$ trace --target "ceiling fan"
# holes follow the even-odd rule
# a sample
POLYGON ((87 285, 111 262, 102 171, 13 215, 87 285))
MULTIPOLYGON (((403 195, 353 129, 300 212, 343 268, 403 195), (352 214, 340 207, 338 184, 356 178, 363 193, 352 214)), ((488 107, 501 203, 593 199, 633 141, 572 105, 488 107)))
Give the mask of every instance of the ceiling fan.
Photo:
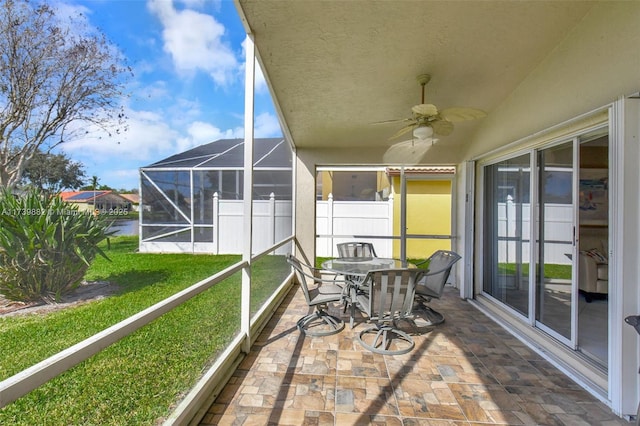
POLYGON ((479 109, 464 107, 453 107, 439 111, 435 105, 424 103, 425 87, 432 77, 428 74, 422 74, 417 77, 417 81, 421 85, 422 91, 421 103, 412 107, 412 117, 404 119, 383 121, 375 124, 382 124, 398 122, 402 122, 406 125, 388 139, 394 139, 412 131, 413 138, 393 145, 383 155, 384 162, 390 164, 398 163, 408 165, 417 164, 431 147, 439 140, 432 137, 435 135, 447 136, 453 131, 455 122, 477 119, 486 116, 485 112, 479 109))
POLYGON ((393 144, 383 155, 383 162, 389 165, 393 165, 397 164, 407 166, 411 166, 419 163, 426 153, 438 140, 436 139, 427 137, 427 138, 421 140, 417 139, 412 139, 393 144))
POLYGON ((422 74, 417 77, 417 82, 421 85, 422 91, 421 103, 412 107, 412 117, 404 119, 383 121, 376 124, 402 122, 406 125, 388 139, 394 139, 407 133, 412 131, 414 137, 421 140, 431 137, 433 134, 443 136, 447 136, 453 131, 454 127, 453 123, 481 118, 487 115, 485 112, 479 109, 466 107, 452 107, 439 111, 435 105, 431 104, 425 104, 425 87, 432 77, 428 74, 422 74))

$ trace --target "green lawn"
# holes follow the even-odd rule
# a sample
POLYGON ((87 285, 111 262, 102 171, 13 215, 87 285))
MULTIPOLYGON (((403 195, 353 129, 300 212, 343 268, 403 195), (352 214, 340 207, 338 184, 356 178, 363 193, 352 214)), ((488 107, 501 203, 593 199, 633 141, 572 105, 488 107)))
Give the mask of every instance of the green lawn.
MULTIPOLYGON (((239 328, 240 292, 240 274, 236 274, 62 375, 0 410, 0 424, 25 425, 45 424, 60 425, 82 424, 137 425, 152 424, 170 413, 171 409, 190 389, 205 369, 236 334, 239 328)), ((137 237, 119 237, 111 239, 111 247, 106 252, 112 261, 96 258, 86 276, 87 280, 101 280, 119 283, 121 293, 103 300, 45 315, 0 318, 0 379, 4 379, 162 300, 240 260, 240 256, 220 256, 177 254, 137 254, 137 237)), ((268 256, 255 263, 253 270, 252 306, 254 311, 290 271, 283 256, 268 256)))
MULTIPOLYGON (((570 280, 572 267, 570 265, 550 264, 546 264, 544 271, 545 278, 565 279, 570 280)), ((502 263, 498 265, 498 273, 506 275, 515 275, 516 268, 514 263, 502 263)), ((523 264, 521 274, 525 276, 529 274, 529 264, 523 264)))

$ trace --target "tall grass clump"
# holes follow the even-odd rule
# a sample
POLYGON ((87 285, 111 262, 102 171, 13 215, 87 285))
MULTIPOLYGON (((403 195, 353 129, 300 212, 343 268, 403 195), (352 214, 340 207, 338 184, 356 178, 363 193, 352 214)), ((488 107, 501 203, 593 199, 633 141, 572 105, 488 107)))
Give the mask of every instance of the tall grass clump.
POLYGON ((0 294, 10 300, 27 302, 42 301, 49 303, 74 290, 81 282, 90 262, 98 255, 107 256, 97 245, 111 234, 107 230, 109 225, 105 219, 87 212, 80 212, 76 206, 62 201, 60 197, 45 197, 35 189, 23 195, 15 195, 4 189, 0 194, 0 294))

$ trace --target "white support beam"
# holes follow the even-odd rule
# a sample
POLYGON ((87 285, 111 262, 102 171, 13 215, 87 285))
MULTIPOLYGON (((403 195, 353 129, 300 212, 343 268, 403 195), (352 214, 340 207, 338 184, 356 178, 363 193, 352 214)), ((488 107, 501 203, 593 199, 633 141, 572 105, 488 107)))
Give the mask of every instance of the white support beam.
POLYGON ((253 178, 253 154, 254 132, 254 101, 255 79, 255 47, 251 35, 247 35, 245 46, 246 51, 245 78, 245 104, 244 127, 244 173, 243 196, 244 203, 243 234, 243 261, 247 263, 242 273, 241 320, 241 328, 242 334, 246 335, 243 351, 249 353, 251 344, 250 327, 251 262, 252 246, 252 230, 253 208, 252 196, 253 178))

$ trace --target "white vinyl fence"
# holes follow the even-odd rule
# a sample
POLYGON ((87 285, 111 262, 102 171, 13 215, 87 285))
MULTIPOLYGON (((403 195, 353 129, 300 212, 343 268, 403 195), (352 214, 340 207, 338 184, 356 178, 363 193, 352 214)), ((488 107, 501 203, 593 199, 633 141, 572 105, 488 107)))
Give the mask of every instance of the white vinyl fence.
MULTIPOLYGON (((531 245, 530 225, 531 209, 529 203, 517 204, 509 201, 505 203, 498 203, 498 263, 528 262, 531 245), (518 250, 518 246, 522 247, 521 253, 518 250)), ((562 264, 566 265, 571 264, 571 258, 566 254, 571 254, 573 249, 573 210, 572 205, 562 204, 549 204, 545 204, 545 246, 544 263, 562 264)))
MULTIPOLYGON (((253 200, 253 227, 252 244, 254 252, 259 252, 292 234, 292 204, 291 200, 283 201, 276 201, 272 193, 270 200, 253 200)), ((214 203, 214 236, 215 254, 238 254, 242 253, 243 231, 243 200, 221 200, 214 203)), ((277 251, 276 254, 286 254, 277 251)))
POLYGON ((393 194, 389 197, 388 201, 334 201, 331 193, 326 201, 316 201, 316 256, 321 257, 337 257, 336 244, 349 241, 360 241, 365 240, 373 243, 378 257, 392 257, 392 239, 379 239, 374 237, 391 237, 393 233, 393 194))
MULTIPOLYGON (((172 253, 240 254, 241 254, 244 231, 243 226, 243 200, 220 200, 216 192, 213 198, 213 225, 184 225, 184 231, 193 228, 193 233, 212 233, 202 241, 193 238, 189 241, 170 241, 170 237, 162 239, 140 239, 139 252, 172 253)), ((292 200, 276 200, 273 193, 269 200, 253 200, 253 232, 252 241, 254 253, 262 251, 290 235, 292 231, 292 200)), ((284 249, 277 249, 275 254, 286 254, 284 249)))
MULTIPOLYGON (((316 256, 321 257, 337 257, 336 244, 349 241, 368 241, 374 244, 377 255, 381 257, 393 257, 393 195, 386 201, 334 201, 331 193, 326 201, 316 201, 316 256)), ((213 210, 213 226, 209 225, 205 230, 213 234, 209 242, 184 242, 140 240, 140 252, 182 252, 220 254, 240 254, 242 250, 243 222, 243 200, 221 200, 214 195, 213 210)), ((514 262, 529 258, 530 243, 522 245, 523 250, 518 252, 519 241, 531 243, 529 222, 530 212, 529 203, 517 206, 512 202, 498 204, 498 216, 499 262, 514 262)), ((289 200, 276 200, 273 195, 269 200, 254 200, 253 242, 254 252, 260 252, 291 234, 293 203, 289 200)), ((547 238, 545 263, 571 264, 571 260, 566 254, 572 251, 572 209, 570 205, 548 204, 545 213, 545 231, 547 238)), ((196 226, 196 230, 201 232, 203 226, 196 226)))

